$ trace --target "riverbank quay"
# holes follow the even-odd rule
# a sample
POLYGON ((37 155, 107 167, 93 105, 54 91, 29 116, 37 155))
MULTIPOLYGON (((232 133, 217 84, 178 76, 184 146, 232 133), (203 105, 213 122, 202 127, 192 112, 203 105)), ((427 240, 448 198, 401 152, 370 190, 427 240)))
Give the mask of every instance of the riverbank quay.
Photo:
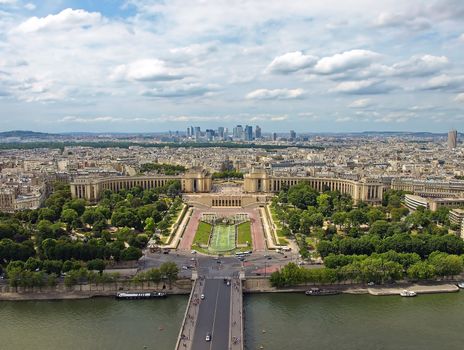
POLYGON ((426 294, 445 293, 458 292, 457 281, 444 281, 417 283, 401 282, 393 284, 379 285, 369 286, 365 284, 308 284, 285 288, 280 288, 272 287, 269 278, 261 278, 248 278, 244 281, 244 285, 243 289, 244 293, 301 293, 311 288, 321 288, 331 290, 337 290, 344 294, 368 294, 376 296, 398 295, 405 289, 413 291, 419 294, 426 294))
MULTIPOLYGON (((126 291, 149 292, 162 291, 174 295, 190 295, 193 281, 189 279, 179 279, 169 286, 168 283, 154 283, 150 282, 138 283, 130 281, 123 281, 101 284, 80 284, 69 287, 62 283, 49 287, 11 287, 4 280, 0 285, 0 301, 29 300, 57 300, 86 299, 96 297, 114 297, 116 293, 126 291)), ((248 277, 243 283, 243 293, 302 293, 311 288, 319 288, 337 290, 344 294, 369 294, 375 296, 399 295, 400 292, 406 289, 421 294, 447 293, 458 292, 457 281, 444 281, 417 283, 400 282, 393 284, 369 286, 365 284, 308 284, 285 288, 272 287, 269 278, 263 277, 248 277)))
POLYGON ((153 283, 151 282, 137 283, 130 281, 125 281, 100 284, 80 284, 72 286, 65 286, 64 283, 59 283, 55 286, 41 287, 12 287, 4 283, 0 284, 0 301, 41 300, 58 300, 81 299, 86 299, 96 297, 115 297, 117 292, 125 292, 129 291, 144 292, 150 292, 161 291, 165 292, 169 295, 186 295, 190 293, 192 286, 192 281, 189 279, 181 279, 174 282, 170 285, 167 283, 153 283))

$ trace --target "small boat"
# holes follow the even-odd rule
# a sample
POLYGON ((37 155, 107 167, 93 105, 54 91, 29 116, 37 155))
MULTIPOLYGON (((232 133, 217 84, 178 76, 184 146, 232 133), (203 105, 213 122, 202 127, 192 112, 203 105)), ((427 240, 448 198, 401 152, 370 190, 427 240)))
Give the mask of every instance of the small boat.
POLYGON ((159 298, 163 298, 167 296, 167 293, 163 292, 119 292, 115 295, 117 299, 146 299, 159 298))
POLYGON ((407 290, 402 290, 404 291, 400 292, 400 296, 405 297, 413 297, 417 296, 417 293, 413 291, 407 290))
POLYGON ((456 285, 461 289, 464 289, 464 282, 460 282, 456 285))
POLYGON ((341 293, 341 292, 337 290, 323 289, 316 288, 312 288, 312 289, 305 291, 305 295, 310 296, 317 296, 336 295, 341 293))

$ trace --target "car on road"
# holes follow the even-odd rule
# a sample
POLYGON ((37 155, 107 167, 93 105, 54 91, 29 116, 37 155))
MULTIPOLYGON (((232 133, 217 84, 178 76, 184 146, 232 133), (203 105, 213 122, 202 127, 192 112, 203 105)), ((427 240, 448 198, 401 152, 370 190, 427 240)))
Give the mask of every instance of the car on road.
POLYGON ((266 258, 267 260, 271 260, 273 258, 271 256, 267 256, 266 258))
POLYGON ((228 285, 226 286, 230 286, 230 281, 228 279, 226 284, 228 285))
POLYGON ((196 254, 197 253, 196 250, 192 250, 191 253, 192 254, 196 254))
POLYGON ((200 299, 203 300, 205 299, 205 295, 203 294, 201 294, 200 299))
POLYGON ((207 342, 211 341, 211 333, 208 332, 206 335, 205 339, 207 342))
POLYGON ((187 270, 188 268, 188 266, 183 265, 182 268, 183 270, 187 270))
POLYGON ((190 260, 191 261, 195 261, 195 258, 192 257, 190 260))

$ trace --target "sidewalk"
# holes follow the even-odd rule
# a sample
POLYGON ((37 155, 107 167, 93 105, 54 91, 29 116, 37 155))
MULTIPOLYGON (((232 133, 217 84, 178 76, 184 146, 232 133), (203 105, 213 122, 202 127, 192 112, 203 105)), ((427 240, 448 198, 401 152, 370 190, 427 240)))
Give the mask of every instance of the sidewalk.
POLYGON ((231 287, 231 308, 230 313, 229 350, 243 350, 243 304, 242 282, 238 279, 232 279, 230 289, 231 287))
POLYGON ((176 349, 179 350, 185 349, 186 350, 190 350, 192 347, 194 333, 200 304, 199 299, 204 287, 204 281, 200 280, 195 280, 195 284, 189 299, 189 301, 179 336, 177 345, 176 349))

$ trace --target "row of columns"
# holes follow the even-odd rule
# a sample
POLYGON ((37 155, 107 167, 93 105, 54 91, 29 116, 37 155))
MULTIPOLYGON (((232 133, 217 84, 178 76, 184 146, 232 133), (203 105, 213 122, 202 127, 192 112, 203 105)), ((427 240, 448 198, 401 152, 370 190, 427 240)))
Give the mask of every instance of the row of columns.
POLYGON ((339 191, 342 193, 347 193, 354 196, 354 192, 355 186, 352 184, 340 181, 322 180, 317 180, 295 179, 274 179, 272 181, 271 192, 278 192, 285 186, 289 187, 297 184, 303 181, 307 182, 311 187, 320 192, 322 192, 327 188, 333 191, 339 191))
POLYGON ((102 183, 102 188, 117 192, 123 189, 129 189, 138 186, 145 190, 153 188, 161 187, 167 184, 168 180, 169 181, 173 179, 161 179, 157 180, 139 180, 117 181, 110 181, 106 183, 102 183))
POLYGON ((212 206, 221 207, 241 207, 242 205, 242 200, 240 199, 217 199, 213 198, 212 201, 212 206))

